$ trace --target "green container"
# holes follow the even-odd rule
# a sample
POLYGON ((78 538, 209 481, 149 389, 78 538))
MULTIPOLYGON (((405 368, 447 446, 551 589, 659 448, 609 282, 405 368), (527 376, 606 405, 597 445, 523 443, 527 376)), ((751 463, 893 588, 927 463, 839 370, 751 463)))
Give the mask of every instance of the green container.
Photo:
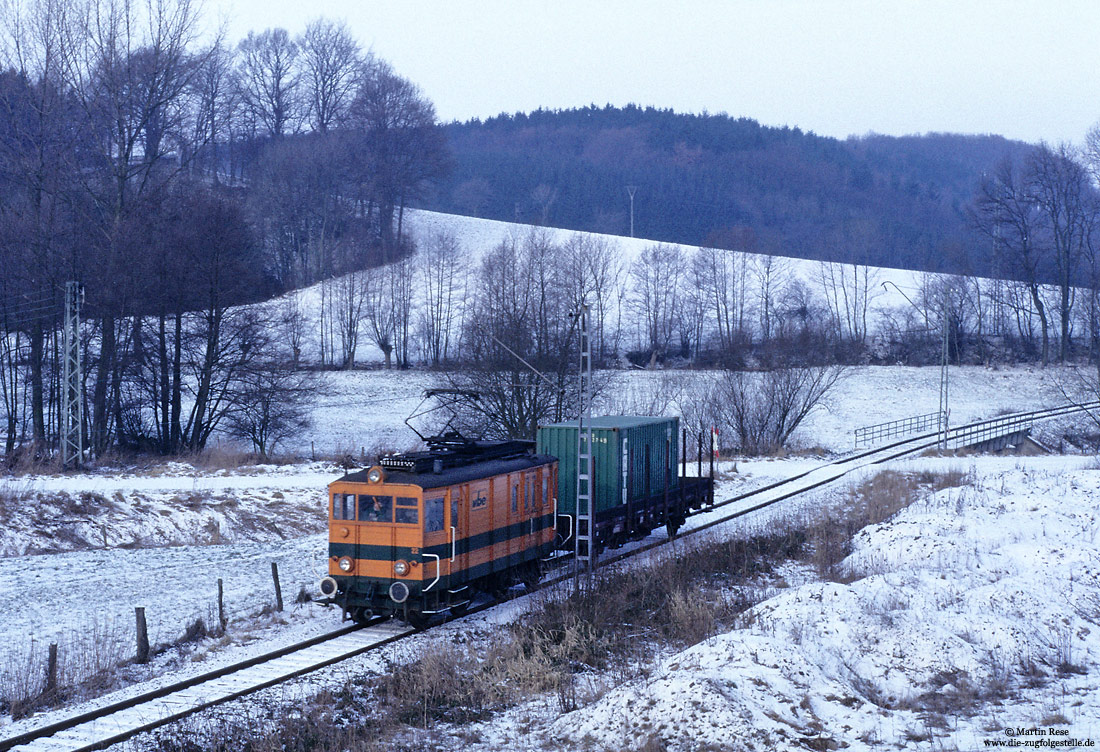
MULTIPOLYGON (((593 511, 597 513, 622 504, 660 494, 678 487, 679 437, 679 419, 636 416, 601 416, 592 419, 594 480, 593 487, 593 511)), ((558 512, 572 515, 576 511, 578 434, 577 420, 538 427, 537 436, 537 453, 554 455, 559 459, 558 482, 558 512)))

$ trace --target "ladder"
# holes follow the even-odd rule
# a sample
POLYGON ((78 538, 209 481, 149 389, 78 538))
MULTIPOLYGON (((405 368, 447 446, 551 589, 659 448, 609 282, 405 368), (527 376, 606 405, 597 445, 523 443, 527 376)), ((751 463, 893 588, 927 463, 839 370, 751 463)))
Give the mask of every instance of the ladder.
POLYGON ((585 572, 589 580, 596 566, 596 556, 594 546, 592 483, 592 383, 591 354, 588 326, 588 305, 582 301, 578 312, 580 337, 579 395, 581 404, 578 416, 576 518, 575 560, 576 586, 579 590, 580 572, 585 572))

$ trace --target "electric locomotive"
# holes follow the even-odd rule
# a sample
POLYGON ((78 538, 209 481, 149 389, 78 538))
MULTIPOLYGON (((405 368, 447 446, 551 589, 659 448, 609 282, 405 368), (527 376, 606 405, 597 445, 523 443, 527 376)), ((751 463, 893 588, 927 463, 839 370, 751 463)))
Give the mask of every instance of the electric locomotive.
MULTIPOLYGON (((381 457, 377 466, 348 474, 329 485, 329 574, 321 581, 322 602, 339 605, 346 616, 362 623, 375 616, 399 616, 416 627, 441 610, 460 614, 478 592, 498 595, 517 582, 533 588, 541 579, 542 563, 558 549, 573 550, 577 545, 577 439, 586 440, 587 432, 578 437, 577 421, 539 427, 537 442, 517 440, 488 442, 469 440, 453 432, 425 439, 428 450, 381 457)), ((713 464, 710 478, 703 477, 701 438, 697 476, 687 476, 685 434, 678 446, 679 419, 636 416, 607 416, 591 420, 591 543, 597 551, 642 538, 661 525, 673 536, 692 511, 713 503, 713 464)))
POLYGON ((453 432, 428 439, 429 450, 382 457, 374 467, 345 475, 329 485, 329 575, 321 581, 322 602, 339 605, 346 616, 363 623, 374 616, 396 615, 416 626, 443 609, 461 613, 476 592, 500 593, 519 581, 533 587, 541 577, 541 562, 555 549, 557 457, 534 453, 534 442, 517 440, 490 442, 468 440, 453 432))

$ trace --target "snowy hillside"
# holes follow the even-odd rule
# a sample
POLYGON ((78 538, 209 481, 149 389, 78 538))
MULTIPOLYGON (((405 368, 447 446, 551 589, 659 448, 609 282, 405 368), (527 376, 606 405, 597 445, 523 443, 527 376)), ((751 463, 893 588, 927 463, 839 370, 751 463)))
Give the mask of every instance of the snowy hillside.
POLYGON ((844 566, 843 582, 813 582, 781 592, 746 615, 747 628, 717 636, 665 660, 654 677, 615 688, 593 705, 555 720, 545 734, 584 748, 616 750, 660 739, 668 749, 981 749, 985 740, 1007 740, 1005 728, 1034 728, 1079 739, 1100 739, 1100 516, 1100 472, 1095 469, 1029 471, 1025 462, 1017 469, 984 471, 980 459, 971 465, 978 478, 973 486, 941 491, 908 508, 888 522, 863 530, 844 566))
MULTIPOLYGON (((484 255, 509 237, 522 239, 532 232, 546 232, 554 243, 563 243, 576 235, 604 240, 616 248, 624 271, 647 249, 657 242, 645 239, 580 232, 419 210, 407 210, 404 229, 420 244, 427 242, 435 233, 448 233, 457 240, 468 269, 474 269, 484 255)), ((886 312, 897 310, 901 318, 919 316, 906 299, 919 300, 924 275, 913 271, 862 266, 860 283, 865 291, 869 331, 875 332, 886 312)), ((841 278, 851 285, 856 268, 849 264, 828 264, 796 258, 775 257, 777 262, 772 274, 776 285, 797 280, 816 296, 821 306, 826 304, 826 285, 842 298, 853 292, 841 293, 835 286, 841 278)), ((290 302, 303 318, 305 326, 305 345, 301 356, 307 361, 318 361, 320 356, 319 334, 323 295, 328 295, 330 308, 338 282, 331 279, 288 294, 264 305, 275 318, 290 302)), ((363 336, 356 356, 359 363, 381 362, 381 352, 363 336)), ((769 257, 756 254, 728 252, 746 262, 748 269, 756 268, 769 257)), ((415 282, 413 290, 414 300, 421 301, 424 294, 422 282, 415 282)), ((637 324, 624 312, 623 327, 632 332, 637 324)), ((749 295, 755 295, 759 282, 752 280, 749 295)), ((840 306, 856 304, 838 300, 840 306)), ((694 248, 678 246, 686 253, 694 248)))

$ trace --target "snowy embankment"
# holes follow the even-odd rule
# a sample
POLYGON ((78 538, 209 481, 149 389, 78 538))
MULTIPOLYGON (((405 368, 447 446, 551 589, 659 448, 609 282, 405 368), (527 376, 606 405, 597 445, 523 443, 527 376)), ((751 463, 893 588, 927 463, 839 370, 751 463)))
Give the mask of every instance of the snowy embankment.
POLYGON ((863 529, 844 563, 845 582, 815 582, 784 591, 754 608, 747 616, 748 627, 705 641, 666 660, 654 676, 613 689, 595 704, 560 718, 545 729, 546 736, 588 749, 623 749, 660 737, 671 749, 884 748, 978 749, 985 739, 1005 740, 1005 727, 1056 727, 1076 738, 1100 738, 1100 469, 1033 471, 1022 461, 1017 469, 983 472, 981 459, 973 462, 976 485, 941 491, 911 506, 886 523, 863 529))

